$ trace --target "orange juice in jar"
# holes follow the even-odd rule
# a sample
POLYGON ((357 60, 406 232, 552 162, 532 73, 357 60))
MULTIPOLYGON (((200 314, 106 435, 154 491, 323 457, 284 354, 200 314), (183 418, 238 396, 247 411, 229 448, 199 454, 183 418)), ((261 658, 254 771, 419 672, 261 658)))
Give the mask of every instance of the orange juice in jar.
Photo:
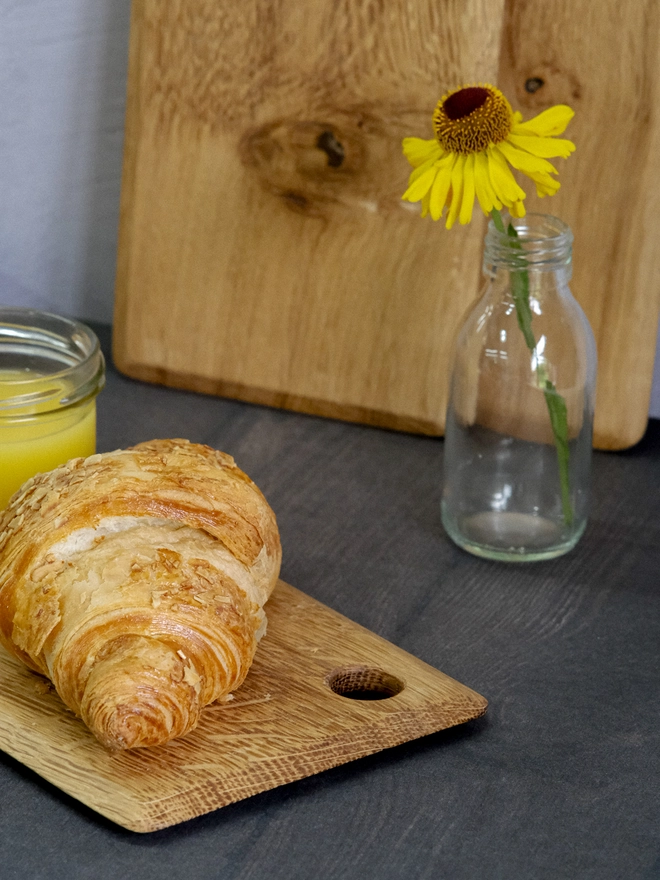
POLYGON ((72 458, 94 454, 96 445, 96 397, 105 382, 105 364, 97 337, 88 327, 78 322, 35 310, 0 307, 0 509, 4 508, 15 491, 35 473, 48 471, 72 458))

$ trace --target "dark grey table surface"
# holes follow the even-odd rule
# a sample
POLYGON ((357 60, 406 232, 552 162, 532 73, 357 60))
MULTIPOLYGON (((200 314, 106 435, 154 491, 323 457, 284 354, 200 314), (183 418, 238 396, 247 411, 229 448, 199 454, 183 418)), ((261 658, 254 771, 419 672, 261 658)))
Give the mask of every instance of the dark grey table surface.
MULTIPOLYGON (((490 705, 486 717, 264 793, 175 827, 143 836, 124 830, 71 799, 10 758, 0 754, 0 879, 139 878, 145 880, 352 878, 386 880, 566 878, 660 878, 660 421, 651 421, 644 440, 624 453, 596 453, 593 468, 593 506, 589 527, 575 551, 552 562, 510 565, 480 560, 456 548, 443 533, 439 512, 443 441, 337 422, 139 383, 109 369, 107 386, 99 400, 99 452, 157 437, 181 436, 228 451, 261 487, 277 514, 283 542, 283 579, 488 697, 490 705)), ((110 328, 96 328, 107 350, 110 328)))

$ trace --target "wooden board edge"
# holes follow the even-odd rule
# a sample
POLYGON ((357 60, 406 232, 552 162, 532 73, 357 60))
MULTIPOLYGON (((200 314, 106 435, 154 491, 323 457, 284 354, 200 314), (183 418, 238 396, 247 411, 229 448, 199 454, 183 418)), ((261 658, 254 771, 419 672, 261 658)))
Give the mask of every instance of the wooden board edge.
MULTIPOLYGON (((126 357, 120 328, 122 319, 120 314, 113 330, 112 356, 114 365, 120 373, 135 380, 166 387, 246 402, 350 423, 443 439, 445 422, 421 420, 363 407, 294 395, 201 376, 138 364, 126 357)), ((638 418, 625 424, 625 429, 618 433, 594 423, 593 448, 598 451, 615 452, 630 449, 642 440, 648 427, 649 416, 640 413, 638 418)))
POLYGON ((228 789, 222 776, 159 800, 145 801, 120 789, 109 780, 104 780, 103 798, 99 799, 96 789, 90 788, 89 797, 63 786, 57 773, 52 773, 47 765, 26 764, 22 750, 10 741, 3 743, 2 751, 72 799, 123 828, 136 833, 151 833, 198 817, 253 796, 406 743, 477 719, 486 713, 489 703, 483 696, 458 682, 461 689, 461 699, 438 706, 428 701, 414 710, 406 708, 363 727, 351 744, 351 753, 346 755, 346 743, 341 735, 333 735, 313 743, 303 751, 283 757, 268 758, 255 763, 241 779, 241 784, 228 789), (106 799, 110 787, 116 798, 106 799), (116 809, 116 803, 122 803, 122 809, 116 809))
MULTIPOLYGON (((638 444, 644 437, 648 428, 649 416, 639 413, 634 417, 627 420, 624 426, 619 426, 618 430, 613 431, 611 426, 599 424, 597 413, 594 425, 594 432, 593 447, 597 450, 607 452, 617 452, 629 449, 638 444)), ((649 396, 649 407, 650 405, 650 394, 649 396)))
POLYGON ((232 399, 260 405, 369 426, 440 438, 444 432, 444 422, 424 420, 360 406, 291 394, 192 374, 139 364, 126 357, 120 328, 116 327, 113 336, 113 361, 117 369, 127 377, 152 384, 232 399))
MULTIPOLYGON (((480 695, 473 691, 475 700, 471 705, 461 702, 462 712, 457 712, 457 704, 445 704, 440 711, 429 705, 424 712, 403 712, 401 716, 391 716, 361 730, 360 737, 353 742, 354 750, 350 756, 340 755, 335 747, 340 737, 329 737, 316 743, 307 751, 281 758, 268 759, 255 765, 248 781, 243 777, 240 785, 230 789, 222 788, 223 780, 218 778, 161 801, 142 802, 135 800, 125 802, 128 808, 120 814, 114 811, 103 812, 105 817, 131 831, 138 833, 151 833, 204 815, 256 795, 352 762, 482 717, 487 712, 488 702, 480 695), (391 723, 398 720, 401 725, 395 733, 391 723), (206 809, 202 806, 207 799, 214 802, 206 809), (276 785, 271 785, 274 775, 279 779, 276 785), (323 770, 317 769, 320 762, 323 770)), ((102 812, 92 806, 96 812, 102 812)))
MULTIPOLYGON (((142 30, 144 18, 144 0, 132 0, 130 17, 126 96, 126 107, 124 117, 124 137, 122 153, 122 162, 114 290, 113 325, 125 326, 128 319, 128 281, 132 256, 132 237, 131 233, 134 216, 135 181, 137 172, 138 150, 129 148, 130 144, 136 145, 139 140, 142 126, 140 77, 143 47, 142 30)), ((116 339, 113 332, 113 345, 122 350, 125 346, 125 339, 119 334, 116 339)), ((122 358, 122 353, 118 352, 117 357, 122 358)))

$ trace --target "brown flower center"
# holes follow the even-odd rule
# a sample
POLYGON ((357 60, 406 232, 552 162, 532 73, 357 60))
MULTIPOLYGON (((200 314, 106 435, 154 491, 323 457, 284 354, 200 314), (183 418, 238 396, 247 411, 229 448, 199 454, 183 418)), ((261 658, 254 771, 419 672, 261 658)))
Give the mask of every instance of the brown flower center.
POLYGON ((465 87, 447 94, 438 102, 433 115, 433 122, 437 140, 446 151, 465 155, 482 151, 492 144, 498 143, 505 139, 511 131, 513 115, 510 105, 502 93, 495 87, 487 85, 465 87))
POLYGON ((490 94, 486 88, 480 87, 467 87, 453 93, 445 100, 443 105, 444 111, 448 118, 453 121, 460 119, 468 115, 483 105, 486 101, 490 94))

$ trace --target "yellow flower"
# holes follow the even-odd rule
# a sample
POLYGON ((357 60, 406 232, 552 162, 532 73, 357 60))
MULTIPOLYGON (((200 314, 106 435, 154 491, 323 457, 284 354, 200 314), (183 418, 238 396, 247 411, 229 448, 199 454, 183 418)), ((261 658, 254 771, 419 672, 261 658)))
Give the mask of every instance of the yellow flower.
POLYGON ((485 214, 505 206, 513 217, 525 216, 524 201, 526 194, 517 183, 509 165, 534 181, 538 196, 553 195, 561 184, 550 175, 559 173, 547 159, 555 157, 567 158, 576 148, 571 141, 559 138, 575 113, 566 105, 553 106, 525 123, 521 113, 513 111, 505 96, 491 84, 468 85, 446 93, 438 103, 433 114, 434 140, 411 137, 403 139, 403 152, 414 169, 410 175, 408 188, 402 198, 411 202, 421 201, 423 217, 430 213, 433 220, 439 220, 447 206, 446 228, 451 228, 457 219, 464 225, 471 221, 475 196, 485 214))

